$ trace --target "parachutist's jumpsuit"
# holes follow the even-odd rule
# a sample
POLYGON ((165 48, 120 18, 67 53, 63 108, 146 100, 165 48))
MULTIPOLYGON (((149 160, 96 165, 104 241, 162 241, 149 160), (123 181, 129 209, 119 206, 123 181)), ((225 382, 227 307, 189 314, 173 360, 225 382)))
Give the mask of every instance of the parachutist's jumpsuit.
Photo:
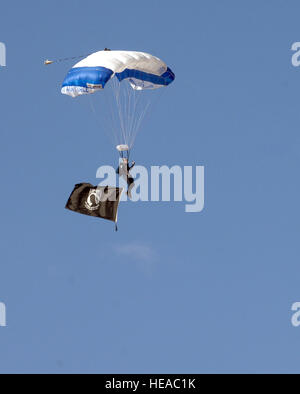
POLYGON ((134 178, 131 176, 130 171, 134 166, 136 164, 133 161, 130 167, 128 163, 126 164, 122 162, 116 171, 116 173, 123 177, 126 181, 128 186, 127 195, 128 193, 129 198, 131 198, 131 191, 134 186, 134 178))

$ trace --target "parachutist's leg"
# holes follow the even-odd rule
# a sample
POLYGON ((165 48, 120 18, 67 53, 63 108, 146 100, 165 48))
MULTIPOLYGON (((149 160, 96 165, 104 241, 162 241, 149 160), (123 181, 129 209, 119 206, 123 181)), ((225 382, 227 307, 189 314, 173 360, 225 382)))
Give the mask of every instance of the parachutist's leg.
POLYGON ((129 176, 127 178, 127 183, 128 187, 127 194, 130 199, 132 198, 131 193, 132 188, 133 190, 134 185, 134 181, 133 177, 129 176))

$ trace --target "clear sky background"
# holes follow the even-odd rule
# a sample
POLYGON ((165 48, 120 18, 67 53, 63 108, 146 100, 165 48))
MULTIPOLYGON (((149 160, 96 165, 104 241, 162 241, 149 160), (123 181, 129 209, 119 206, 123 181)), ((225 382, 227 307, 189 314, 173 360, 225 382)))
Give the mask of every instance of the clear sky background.
POLYGON ((299 1, 128 1, 11 1, 0 5, 0 40, 7 46, 7 67, 0 69, 0 115, 1 221, 0 300, 7 305, 7 328, 0 328, 0 372, 110 373, 267 372, 300 372, 300 329, 291 325, 291 304, 300 300, 299 235, 300 208, 299 151, 300 69, 291 65, 291 43, 300 40, 299 1), (64 206, 74 184, 83 181, 97 183, 96 169, 103 164, 115 165, 117 157, 105 133, 97 123, 87 100, 74 100, 60 94, 61 82, 74 61, 44 67, 43 60, 84 54, 105 48, 145 51, 161 57, 175 72, 176 80, 165 92, 136 140, 134 158, 140 165, 205 165, 205 210, 200 213, 185 213, 184 203, 122 203, 119 212, 119 232, 114 233, 113 224, 67 211, 64 206))

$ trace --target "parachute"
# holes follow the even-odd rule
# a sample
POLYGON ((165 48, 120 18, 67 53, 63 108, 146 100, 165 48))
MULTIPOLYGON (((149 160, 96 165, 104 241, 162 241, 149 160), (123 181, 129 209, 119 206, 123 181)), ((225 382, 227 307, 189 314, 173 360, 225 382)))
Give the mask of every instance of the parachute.
POLYGON ((91 95, 101 90, 107 94, 98 109, 92 106, 96 114, 101 113, 103 119, 108 121, 110 131, 109 133, 113 138, 121 157, 128 156, 144 118, 155 98, 154 91, 167 86, 174 81, 175 76, 171 69, 160 59, 152 55, 143 52, 111 50, 107 49, 91 54, 73 66, 63 81, 61 92, 72 97, 76 97, 84 95, 91 95))

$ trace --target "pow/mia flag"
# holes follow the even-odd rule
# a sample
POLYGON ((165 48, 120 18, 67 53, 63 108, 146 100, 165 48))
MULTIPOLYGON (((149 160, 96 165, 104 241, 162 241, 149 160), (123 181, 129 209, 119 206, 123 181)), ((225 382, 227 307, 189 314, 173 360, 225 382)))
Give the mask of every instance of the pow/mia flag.
POLYGON ((108 186, 104 187, 96 186, 86 183, 79 183, 81 184, 76 184, 68 200, 65 208, 82 214, 102 218, 116 222, 117 220, 117 211, 123 188, 111 187, 108 186))

